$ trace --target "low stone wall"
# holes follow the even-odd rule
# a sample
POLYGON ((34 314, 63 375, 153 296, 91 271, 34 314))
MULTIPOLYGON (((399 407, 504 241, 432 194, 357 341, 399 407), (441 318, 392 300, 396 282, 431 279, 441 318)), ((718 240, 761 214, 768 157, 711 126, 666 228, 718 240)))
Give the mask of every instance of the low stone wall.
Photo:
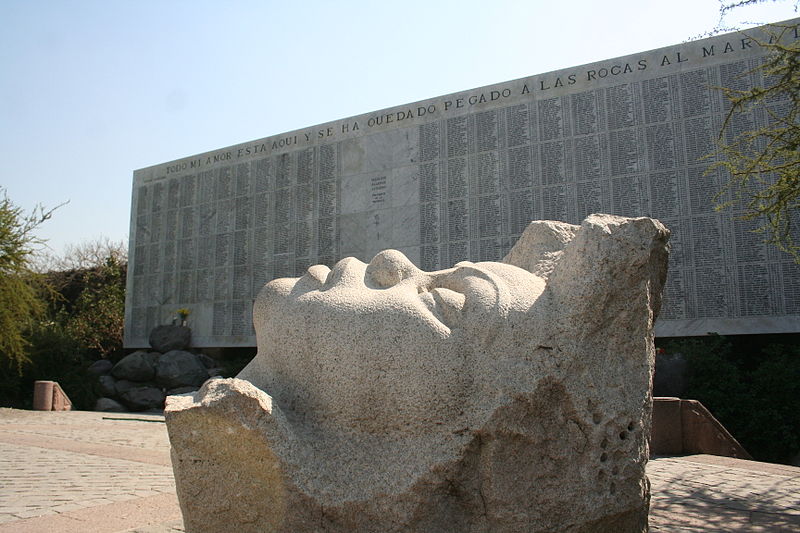
POLYGON ((67 395, 56 381, 36 381, 34 384, 34 392, 33 409, 43 411, 68 411, 72 409, 72 403, 67 395))
POLYGON ((706 454, 746 459, 753 459, 750 455, 711 413, 699 401, 668 397, 654 398, 650 451, 651 455, 673 455, 706 454))

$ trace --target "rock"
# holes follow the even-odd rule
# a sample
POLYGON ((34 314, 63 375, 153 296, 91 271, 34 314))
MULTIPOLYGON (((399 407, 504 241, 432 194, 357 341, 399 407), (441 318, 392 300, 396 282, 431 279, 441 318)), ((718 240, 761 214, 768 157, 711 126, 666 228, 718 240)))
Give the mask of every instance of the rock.
POLYGON ((101 375, 98 379, 100 387, 100 391, 104 396, 113 397, 117 395, 116 380, 112 376, 108 375, 101 375))
POLYGON ((163 408, 165 396, 164 392, 159 388, 148 386, 138 386, 129 389, 119 395, 122 402, 133 411, 141 411, 151 409, 159 409, 163 408))
POLYGON ((503 262, 515 265, 541 277, 547 278, 562 254, 567 243, 574 239, 578 226, 551 221, 532 221, 515 245, 504 258, 503 262))
POLYGON ((155 384, 149 383, 134 382, 127 380, 117 380, 115 384, 116 395, 120 395, 129 390, 136 387, 147 386, 151 386, 155 384))
POLYGON ((86 370, 91 374, 99 376, 109 373, 114 365, 112 362, 106 359, 101 359, 91 364, 86 370))
POLYGON ((111 373, 115 378, 133 381, 147 381, 153 379, 155 375, 155 367, 153 363, 153 356, 144 351, 137 351, 126 356, 122 359, 112 368, 111 373))
POLYGON ((158 361, 162 355, 161 353, 157 352, 146 352, 144 357, 153 367, 154 369, 157 365, 158 361))
POLYGON ((225 369, 221 368, 217 367, 219 368, 210 368, 208 369, 208 373, 209 377, 221 377, 225 369))
POLYGON ((168 396, 173 395, 184 394, 190 392, 194 392, 198 390, 198 387, 194 386, 185 386, 183 387, 178 387, 173 389, 167 390, 165 394, 168 396))
POLYGON ((196 355, 206 368, 210 369, 215 368, 219 366, 216 360, 203 353, 196 354, 196 355))
POLYGON ((156 369, 156 381, 158 385, 166 389, 169 389, 186 386, 201 386, 209 377, 208 372, 202 362, 193 354, 188 352, 177 350, 173 350, 162 355, 159 360, 156 369))
POLYGON ((354 258, 343 259, 332 269, 313 265, 302 278, 273 280, 262 289, 253 307, 258 354, 236 379, 210 379, 194 394, 168 397, 165 413, 173 454, 173 467, 186 530, 200 533, 233 530, 243 533, 259 531, 592 532, 646 532, 650 487, 645 475, 651 404, 650 385, 654 363, 653 326, 666 273, 668 231, 658 221, 593 214, 580 227, 551 222, 532 224, 509 254, 509 263, 460 263, 447 271, 422 272, 398 251, 382 251, 367 265, 354 258))
POLYGON ((107 412, 128 412, 128 409, 118 402, 110 398, 104 397, 100 397, 96 402, 95 406, 94 411, 107 412))
POLYGON ((191 340, 191 329, 185 326, 169 325, 161 325, 154 328, 151 332, 149 338, 149 343, 154 350, 161 353, 165 353, 175 350, 185 350, 190 346, 191 340))

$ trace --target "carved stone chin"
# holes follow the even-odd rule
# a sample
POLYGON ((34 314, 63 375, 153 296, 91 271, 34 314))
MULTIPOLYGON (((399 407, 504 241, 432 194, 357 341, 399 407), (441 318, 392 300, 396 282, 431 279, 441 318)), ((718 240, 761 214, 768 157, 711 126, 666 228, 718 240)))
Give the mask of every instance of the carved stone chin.
POLYGON ((650 487, 644 474, 650 419, 650 387, 654 357, 652 330, 666 273, 668 231, 655 219, 591 215, 580 227, 556 222, 532 222, 503 262, 462 263, 438 272, 423 272, 398 251, 386 250, 366 264, 354 258, 343 259, 332 268, 313 265, 303 277, 269 282, 254 301, 258 354, 236 379, 211 379, 195 394, 169 397, 166 412, 179 499, 188 531, 418 531, 431 532, 646 531, 650 487))

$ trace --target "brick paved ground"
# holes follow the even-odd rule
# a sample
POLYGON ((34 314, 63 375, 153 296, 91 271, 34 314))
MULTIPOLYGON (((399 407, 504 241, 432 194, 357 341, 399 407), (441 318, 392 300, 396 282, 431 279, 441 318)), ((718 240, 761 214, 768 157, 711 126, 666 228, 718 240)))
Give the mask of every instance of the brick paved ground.
POLYGON ((652 460, 647 467, 653 493, 650 514, 651 531, 670 533, 721 532, 800 532, 800 468, 705 455, 676 458, 661 458, 652 460))
POLYGON ((134 529, 143 533, 163 533, 183 530, 177 501, 169 456, 169 446, 163 417, 155 415, 124 415, 84 412, 37 412, 0 409, 0 532, 105 532, 109 533, 134 529))
MULTIPOLYGON (((51 413, 0 409, 0 533, 58 532, 69 533, 172 533, 184 531, 177 502, 169 459, 169 446, 163 417, 155 415, 114 415, 84 412, 51 413)), ((800 468, 701 455, 678 458, 657 458, 648 464, 648 474, 652 484, 651 531, 662 533, 733 532, 800 532, 800 468)))

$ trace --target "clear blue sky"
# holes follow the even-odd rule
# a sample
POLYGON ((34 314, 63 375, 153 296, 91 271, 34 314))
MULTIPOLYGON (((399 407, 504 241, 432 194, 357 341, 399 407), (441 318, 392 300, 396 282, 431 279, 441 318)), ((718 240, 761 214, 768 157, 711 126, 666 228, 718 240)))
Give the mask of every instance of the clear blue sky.
MULTIPOLYGON (((0 0, 0 184, 16 204, 28 209, 39 203, 50 207, 69 200, 38 232, 58 254, 67 245, 103 237, 128 241, 132 170, 234 144, 404 103, 673 44, 690 39, 712 28, 718 20, 717 0, 533 0, 525 1, 485 0, 263 1, 147 0, 0 0)), ((771 22, 796 17, 791 0, 741 12, 732 24, 740 21, 771 22)))

